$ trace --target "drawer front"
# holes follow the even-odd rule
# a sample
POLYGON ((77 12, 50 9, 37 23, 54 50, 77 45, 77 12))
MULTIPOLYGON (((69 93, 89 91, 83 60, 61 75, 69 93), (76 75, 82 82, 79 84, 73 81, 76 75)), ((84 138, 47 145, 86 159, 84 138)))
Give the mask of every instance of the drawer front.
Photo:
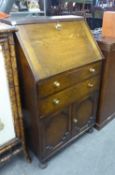
POLYGON ((49 97, 40 101, 39 100, 39 104, 40 114, 41 118, 53 112, 55 112, 64 107, 67 105, 68 105, 82 98, 82 97, 99 89, 100 77, 101 76, 96 76, 92 78, 83 82, 73 86, 74 87, 69 88, 49 97))
POLYGON ((101 62, 96 63, 92 64, 91 64, 82 68, 80 68, 76 70, 70 72, 70 71, 65 73, 48 79, 40 82, 38 86, 39 90, 39 97, 45 97, 54 93, 58 92, 63 89, 71 86, 74 85, 74 84, 84 80, 100 73, 101 69, 101 62))

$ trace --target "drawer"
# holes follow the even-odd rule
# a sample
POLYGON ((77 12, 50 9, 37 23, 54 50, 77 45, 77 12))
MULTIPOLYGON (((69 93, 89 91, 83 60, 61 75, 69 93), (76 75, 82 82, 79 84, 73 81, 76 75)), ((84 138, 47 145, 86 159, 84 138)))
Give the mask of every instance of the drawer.
POLYGON ((93 92, 98 90, 99 89, 100 77, 101 76, 96 76, 92 78, 83 82, 66 89, 67 90, 64 90, 49 97, 45 99, 40 100, 39 103, 39 109, 41 118, 44 117, 44 116, 57 111, 66 106, 78 100, 79 100, 85 96, 86 96, 91 93, 93 93, 93 92))
POLYGON ((65 73, 61 74, 57 76, 55 76, 46 80, 39 82, 38 88, 39 92, 39 97, 42 98, 40 97, 45 97, 54 93, 58 92, 63 89, 71 86, 74 85, 74 84, 87 79, 88 78, 89 78, 100 73, 101 69, 101 62, 97 62, 99 63, 94 63, 78 69, 77 70, 69 71, 65 73))

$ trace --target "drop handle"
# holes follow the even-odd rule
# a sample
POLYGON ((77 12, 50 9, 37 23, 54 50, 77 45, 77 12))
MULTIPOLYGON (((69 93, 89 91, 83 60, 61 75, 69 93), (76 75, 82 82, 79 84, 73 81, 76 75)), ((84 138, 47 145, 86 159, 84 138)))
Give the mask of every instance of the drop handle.
POLYGON ((57 81, 56 81, 53 83, 56 88, 59 88, 60 87, 60 83, 57 81))
POLYGON ((95 73, 96 72, 95 68, 89 68, 89 70, 91 73, 95 73))
POLYGON ((58 105, 60 104, 60 100, 58 99, 54 99, 53 102, 53 104, 58 105))
POLYGON ((88 87, 90 88, 94 87, 94 84, 92 83, 88 83, 88 87))
POLYGON ((74 125, 75 124, 79 123, 78 122, 78 121, 75 117, 73 120, 74 125))

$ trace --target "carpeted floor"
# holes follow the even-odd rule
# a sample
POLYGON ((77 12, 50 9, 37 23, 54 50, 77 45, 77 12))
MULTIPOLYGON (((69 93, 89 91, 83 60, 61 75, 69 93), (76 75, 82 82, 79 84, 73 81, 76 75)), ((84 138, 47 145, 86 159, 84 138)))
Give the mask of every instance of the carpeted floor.
POLYGON ((16 157, 9 162, 4 166, 0 168, 0 175, 114 175, 115 173, 115 119, 111 122, 105 127, 100 131, 94 130, 95 131, 91 134, 86 134, 83 136, 78 140, 68 147, 62 152, 57 155, 49 161, 48 166, 46 169, 42 170, 38 167, 38 160, 33 156, 32 155, 33 160, 31 164, 27 163, 22 155, 16 157))

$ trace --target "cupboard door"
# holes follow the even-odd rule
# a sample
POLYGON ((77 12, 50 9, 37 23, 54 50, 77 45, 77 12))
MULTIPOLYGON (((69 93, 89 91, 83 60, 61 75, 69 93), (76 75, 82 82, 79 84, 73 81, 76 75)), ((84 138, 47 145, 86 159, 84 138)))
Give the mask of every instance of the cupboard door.
POLYGON ((41 126, 42 133, 43 135, 42 139, 43 145, 43 151, 46 156, 49 152, 50 152, 54 150, 64 143, 68 140, 70 136, 71 128, 70 121, 71 123, 70 114, 70 108, 68 108, 70 107, 66 108, 59 112, 53 115, 46 118, 42 119, 41 126))
POLYGON ((72 109, 72 128, 73 134, 76 134, 84 130, 93 125, 94 125, 95 121, 96 110, 97 106, 97 94, 95 93, 91 94, 90 95, 83 98, 77 102, 73 104, 72 109))

